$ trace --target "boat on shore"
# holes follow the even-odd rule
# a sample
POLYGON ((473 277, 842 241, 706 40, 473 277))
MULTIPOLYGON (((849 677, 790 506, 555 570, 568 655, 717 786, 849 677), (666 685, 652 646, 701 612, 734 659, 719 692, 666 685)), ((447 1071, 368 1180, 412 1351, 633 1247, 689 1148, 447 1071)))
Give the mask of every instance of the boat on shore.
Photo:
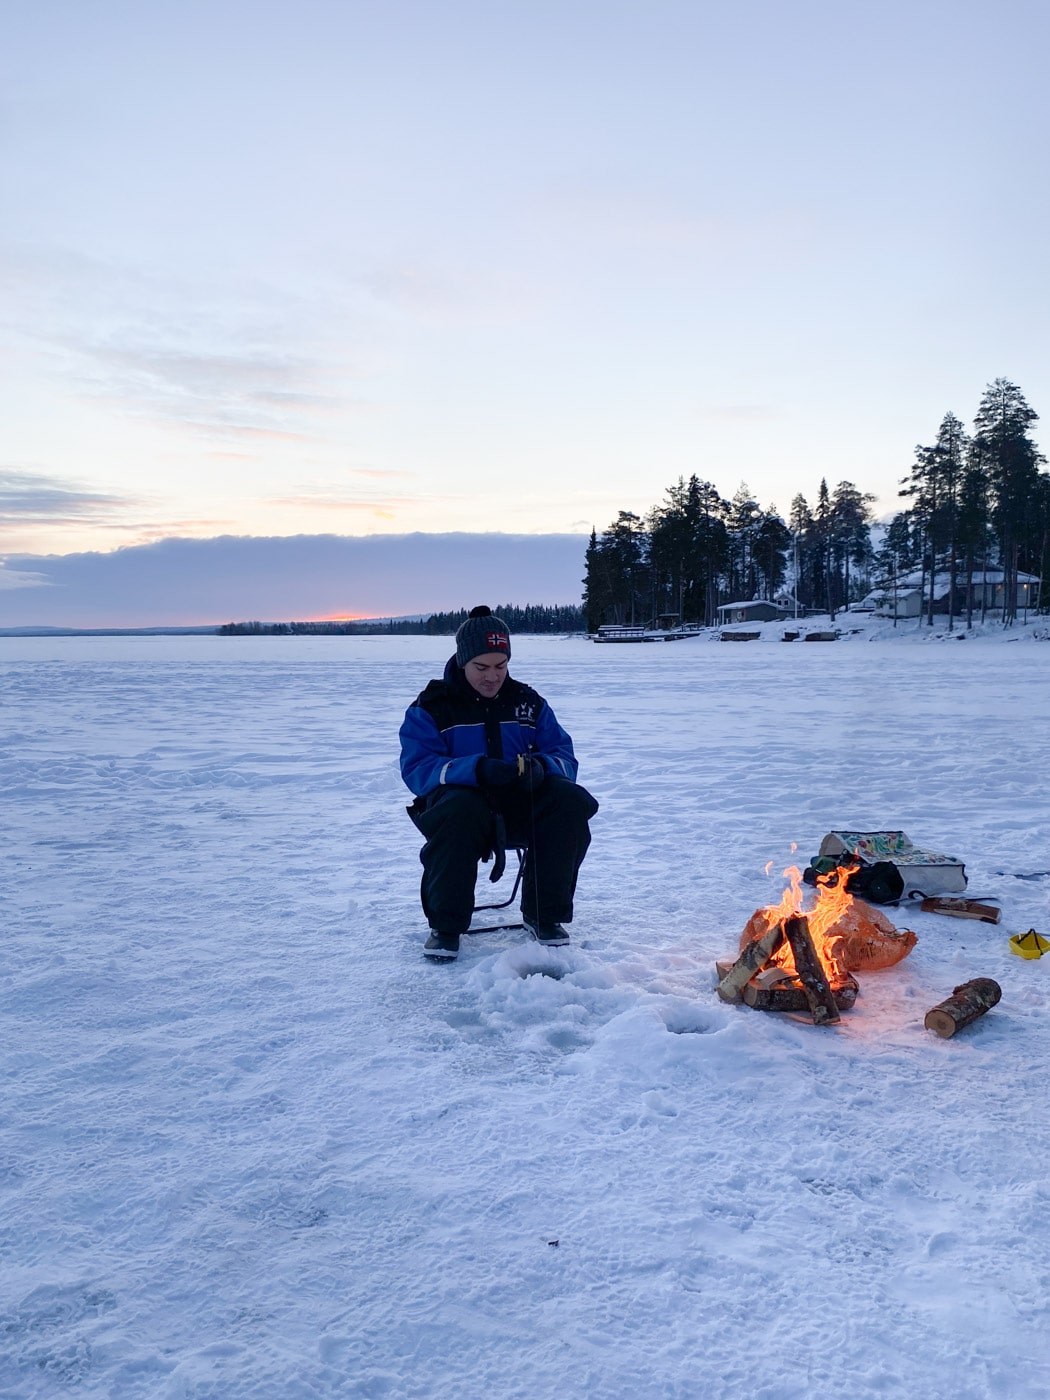
POLYGON ((590 640, 597 643, 642 643, 676 641, 699 636, 706 630, 699 626, 686 626, 667 628, 613 624, 606 624, 599 627, 597 631, 590 634, 590 640))

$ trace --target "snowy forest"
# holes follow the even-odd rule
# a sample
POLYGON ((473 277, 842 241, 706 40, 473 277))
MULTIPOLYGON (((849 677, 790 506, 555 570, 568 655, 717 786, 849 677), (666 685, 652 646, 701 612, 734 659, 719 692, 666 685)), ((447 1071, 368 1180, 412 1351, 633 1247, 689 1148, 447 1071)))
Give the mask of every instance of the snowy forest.
POLYGON ((906 573, 921 573, 923 589, 934 576, 949 577, 949 615, 973 612, 973 575, 994 568, 1004 571, 1004 622, 1013 621, 1019 571, 1045 578, 1050 564, 1050 478, 1031 432, 1038 417, 1016 384, 999 377, 984 390, 970 434, 952 411, 945 414, 931 443, 917 445, 913 461, 900 483, 900 494, 908 503, 873 540, 872 498, 847 479, 832 488, 822 479, 813 505, 800 493, 794 497, 787 521, 773 508, 763 509, 743 483, 731 500, 723 499, 714 485, 695 476, 679 480, 644 518, 624 510, 600 535, 593 530, 586 553, 584 609, 589 631, 608 623, 639 625, 670 614, 685 623, 712 625, 719 605, 728 601, 781 598, 807 609, 835 612, 906 573))
MULTIPOLYGON (((264 623, 256 621, 226 623, 215 630, 222 636, 259 635, 453 635, 468 616, 467 608, 446 612, 434 612, 424 616, 409 618, 264 623)), ((507 624, 512 633, 546 634, 582 631, 584 626, 583 612, 578 605, 500 604, 494 610, 507 624)))

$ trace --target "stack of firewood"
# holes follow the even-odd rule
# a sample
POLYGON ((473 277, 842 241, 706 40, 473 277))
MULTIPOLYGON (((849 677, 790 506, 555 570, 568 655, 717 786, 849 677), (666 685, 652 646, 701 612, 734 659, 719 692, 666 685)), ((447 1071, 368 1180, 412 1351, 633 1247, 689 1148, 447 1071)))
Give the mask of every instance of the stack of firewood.
POLYGON ((773 924, 764 935, 747 943, 737 959, 716 964, 719 977, 718 995, 727 1002, 741 1002, 760 1010, 809 1012, 815 1025, 834 1024, 840 1020, 840 1012, 853 1007, 859 990, 856 980, 848 973, 830 976, 818 955, 805 914, 795 914, 773 924), (771 961, 785 942, 790 946, 795 968, 794 973, 771 961))
MULTIPOLYGON (((850 973, 836 970, 829 974, 817 952, 805 914, 794 914, 770 925, 765 933, 746 942, 738 958, 716 963, 719 996, 728 1003, 742 1003, 763 1011, 808 1012, 816 1026, 839 1023, 840 1012, 853 1007, 860 988, 850 973), (785 943, 790 946, 795 972, 775 962, 775 956, 785 943)), ((976 978, 955 988, 952 996, 927 1012, 924 1025, 942 1038, 950 1038, 998 1004, 1002 990, 993 979, 976 978)))

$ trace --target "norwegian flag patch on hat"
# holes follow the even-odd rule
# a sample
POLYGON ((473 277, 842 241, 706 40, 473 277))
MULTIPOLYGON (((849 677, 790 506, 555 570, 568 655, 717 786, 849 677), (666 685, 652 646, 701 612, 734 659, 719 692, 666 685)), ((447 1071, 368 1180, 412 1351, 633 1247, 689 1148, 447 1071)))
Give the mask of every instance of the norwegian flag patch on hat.
POLYGON ((487 606, 480 606, 473 609, 456 634, 456 662, 462 669, 475 657, 489 653, 504 653, 508 659, 512 653, 509 629, 504 620, 493 614, 487 606))

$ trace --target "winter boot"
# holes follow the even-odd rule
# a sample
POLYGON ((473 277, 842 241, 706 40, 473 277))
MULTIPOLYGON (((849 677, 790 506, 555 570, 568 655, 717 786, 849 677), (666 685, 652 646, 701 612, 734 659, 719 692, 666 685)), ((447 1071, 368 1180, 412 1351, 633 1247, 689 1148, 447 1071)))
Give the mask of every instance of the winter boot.
POLYGON ((455 960, 459 954, 460 938, 459 933, 443 933, 432 929, 429 936, 424 945, 424 955, 428 960, 445 962, 455 960))
POLYGON ((567 930, 558 922, 542 923, 537 919, 527 916, 523 916, 524 926, 541 945, 549 947, 558 947, 568 945, 571 941, 567 930))

